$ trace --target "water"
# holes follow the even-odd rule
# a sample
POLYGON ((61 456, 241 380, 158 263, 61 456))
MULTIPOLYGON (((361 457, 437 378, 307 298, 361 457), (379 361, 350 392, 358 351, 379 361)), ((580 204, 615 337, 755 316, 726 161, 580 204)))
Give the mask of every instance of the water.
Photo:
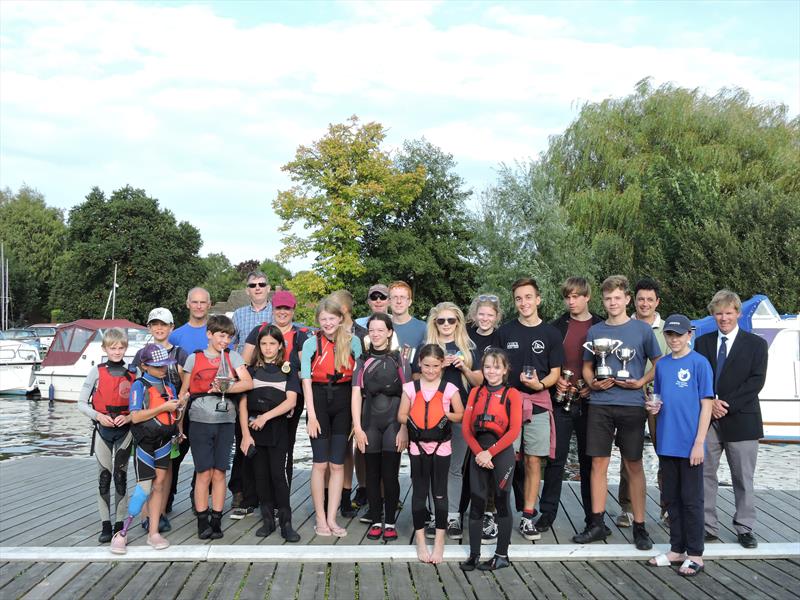
MULTIPOLYGON (((89 420, 79 412, 75 403, 55 402, 52 408, 46 400, 0 394, 0 460, 35 454, 55 456, 88 456, 91 442, 91 426, 89 420)), ((783 444, 761 444, 755 478, 755 487, 759 489, 781 489, 800 490, 800 445, 783 444)), ((301 420, 295 447, 295 465, 299 468, 311 468, 311 449, 304 425, 301 420)), ((658 460, 651 444, 647 441, 644 451, 644 467, 648 485, 655 485, 658 460)), ((564 476, 564 480, 579 480, 579 475, 576 443, 574 437, 564 476)), ((609 483, 618 483, 620 456, 615 452, 612 456, 609 472, 609 483)), ((730 473, 723 457, 719 472, 719 479, 722 485, 730 485, 730 473)), ((408 472, 408 458, 404 456, 401 467, 402 472, 408 472)))

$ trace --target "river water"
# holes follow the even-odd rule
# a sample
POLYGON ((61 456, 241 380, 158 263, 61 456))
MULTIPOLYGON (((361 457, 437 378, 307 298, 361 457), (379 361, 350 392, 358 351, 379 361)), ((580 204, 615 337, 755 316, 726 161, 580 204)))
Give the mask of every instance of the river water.
MULTIPOLYGON (((57 402, 50 408, 48 401, 17 396, 0 395, 0 461, 33 454, 61 456, 88 456, 91 442, 91 425, 89 420, 77 410, 76 404, 57 402)), ((759 451, 758 464, 755 477, 755 488, 800 490, 800 445, 762 444, 759 451)), ((295 465, 300 468, 311 468, 311 450, 307 435, 301 421, 295 448, 295 465)), ((644 465, 648 485, 655 485, 658 460, 651 444, 646 442, 644 454, 644 465)), ((574 439, 564 476, 565 480, 579 480, 577 452, 574 439)), ((609 483, 617 483, 619 471, 619 454, 614 452, 609 470, 609 483)), ((724 457, 719 472, 720 483, 730 486, 730 475, 724 457)), ((408 470, 408 456, 404 456, 401 469, 404 473, 408 470)))

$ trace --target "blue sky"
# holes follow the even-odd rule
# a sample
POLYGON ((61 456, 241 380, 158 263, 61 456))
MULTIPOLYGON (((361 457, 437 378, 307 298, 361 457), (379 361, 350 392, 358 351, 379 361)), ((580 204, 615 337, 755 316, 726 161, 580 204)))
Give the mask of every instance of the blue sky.
MULTIPOLYGON (((793 117, 800 111, 800 2, 382 2, 149 2, 145 3, 17 2, 2 0, 0 8, 0 185, 16 189, 24 182, 43 192, 49 204, 67 209, 81 201, 94 184, 108 192, 128 184, 144 189, 183 220, 193 222, 202 232, 205 253, 223 251, 232 261, 275 256, 281 247, 271 200, 290 183, 280 167, 293 158, 296 147, 322 137, 329 123, 345 121, 352 113, 388 127, 387 150, 422 136, 453 154, 469 187, 478 193, 493 182, 497 164, 535 157, 546 148, 548 136, 559 133, 575 118, 581 103, 629 94, 637 81, 650 75, 656 85, 669 82, 714 93, 725 85, 745 87, 757 102, 786 103, 793 117)), ((309 264, 308 260, 289 264, 294 269, 309 264)))

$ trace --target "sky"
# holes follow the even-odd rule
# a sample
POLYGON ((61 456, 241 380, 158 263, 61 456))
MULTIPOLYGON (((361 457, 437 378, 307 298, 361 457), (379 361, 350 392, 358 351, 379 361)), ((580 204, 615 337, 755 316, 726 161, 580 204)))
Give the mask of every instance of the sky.
MULTIPOLYGON (((0 5, 0 189, 28 185, 43 193, 48 204, 69 211, 97 185, 108 194, 126 185, 142 188, 176 216, 199 227, 204 243, 201 253, 222 252, 235 264, 248 259, 274 258, 280 249, 279 220, 271 208, 277 193, 292 184, 280 167, 293 159, 297 147, 323 137, 329 124, 343 122, 351 116, 382 123, 387 128, 386 150, 395 151, 406 140, 424 138, 451 154, 474 199, 495 180, 498 164, 535 159, 577 116, 583 104, 631 94, 637 81, 650 76, 654 85, 670 83, 714 94, 724 87, 744 87, 757 103, 786 103, 793 118, 800 110, 800 0, 772 2, 413 2, 49 2, 1 0, 0 5)), ((309 266, 313 256, 287 264, 293 270, 309 266)))

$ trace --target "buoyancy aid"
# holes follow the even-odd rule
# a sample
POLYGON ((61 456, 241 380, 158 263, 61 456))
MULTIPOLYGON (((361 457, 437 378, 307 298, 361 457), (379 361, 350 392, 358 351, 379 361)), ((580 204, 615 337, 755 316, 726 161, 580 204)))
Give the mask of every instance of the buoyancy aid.
POLYGON ((103 414, 116 416, 129 414, 129 400, 131 384, 135 379, 135 374, 123 366, 124 371, 118 375, 112 374, 107 363, 102 363, 97 366, 98 374, 98 380, 91 398, 92 407, 97 411, 103 414))
POLYGON ((311 378, 313 383, 330 384, 337 384, 351 382, 355 362, 351 351, 349 358, 347 367, 339 371, 336 370, 335 361, 335 343, 325 337, 323 333, 320 331, 315 334, 316 340, 316 349, 311 358, 311 378))
MULTIPOLYGON (((247 393, 247 402, 248 414, 262 414, 277 407, 286 400, 286 395, 285 385, 291 375, 291 369, 288 373, 284 373, 278 365, 268 365, 251 372, 255 384, 253 390, 247 393), (259 370, 263 370, 265 376, 270 378, 267 380, 257 377, 259 370), (268 381, 267 385, 257 385, 262 381, 268 381)), ((286 417, 288 413, 281 416, 286 417)))
MULTIPOLYGON (((192 397, 208 395, 219 367, 219 363, 215 364, 205 355, 204 350, 197 350, 194 354, 194 365, 190 375, 189 392, 192 397)), ((227 361, 231 375, 238 381, 238 378, 231 362, 228 348, 226 348, 223 353, 227 361)))
MULTIPOLYGON (((169 401, 176 399, 168 385, 164 384, 164 394, 160 392, 157 386, 143 378, 140 378, 146 393, 143 404, 143 408, 147 410, 159 407, 169 401)), ((172 426, 175 422, 176 418, 175 412, 161 412, 152 418, 159 424, 165 426, 172 426)))
MULTIPOLYGON (((298 332, 306 333, 310 332, 308 327, 300 327, 293 325, 291 329, 283 334, 285 349, 284 355, 286 360, 290 360, 290 358, 294 349, 294 341, 298 332)), ((271 323, 264 322, 259 327, 258 333, 260 333, 271 323)))
POLYGON ((361 389, 363 395, 361 420, 363 429, 368 427, 371 421, 370 417, 374 416, 381 422, 378 426, 385 426, 386 421, 396 421, 397 410, 402 392, 402 386, 405 380, 398 353, 394 352, 390 352, 382 354, 373 354, 366 358, 360 371, 357 383, 361 389))
POLYGON ((475 434, 488 432, 500 438, 506 433, 510 426, 510 403, 507 398, 510 389, 505 385, 501 390, 490 392, 484 383, 476 391, 473 412, 475 418, 473 422, 473 430, 475 434))
POLYGON ((450 440, 452 436, 452 427, 444 407, 443 397, 447 382, 442 380, 437 390, 430 400, 426 402, 419 379, 414 382, 415 396, 410 408, 407 423, 409 440, 416 443, 423 442, 437 442, 441 443, 450 440))

